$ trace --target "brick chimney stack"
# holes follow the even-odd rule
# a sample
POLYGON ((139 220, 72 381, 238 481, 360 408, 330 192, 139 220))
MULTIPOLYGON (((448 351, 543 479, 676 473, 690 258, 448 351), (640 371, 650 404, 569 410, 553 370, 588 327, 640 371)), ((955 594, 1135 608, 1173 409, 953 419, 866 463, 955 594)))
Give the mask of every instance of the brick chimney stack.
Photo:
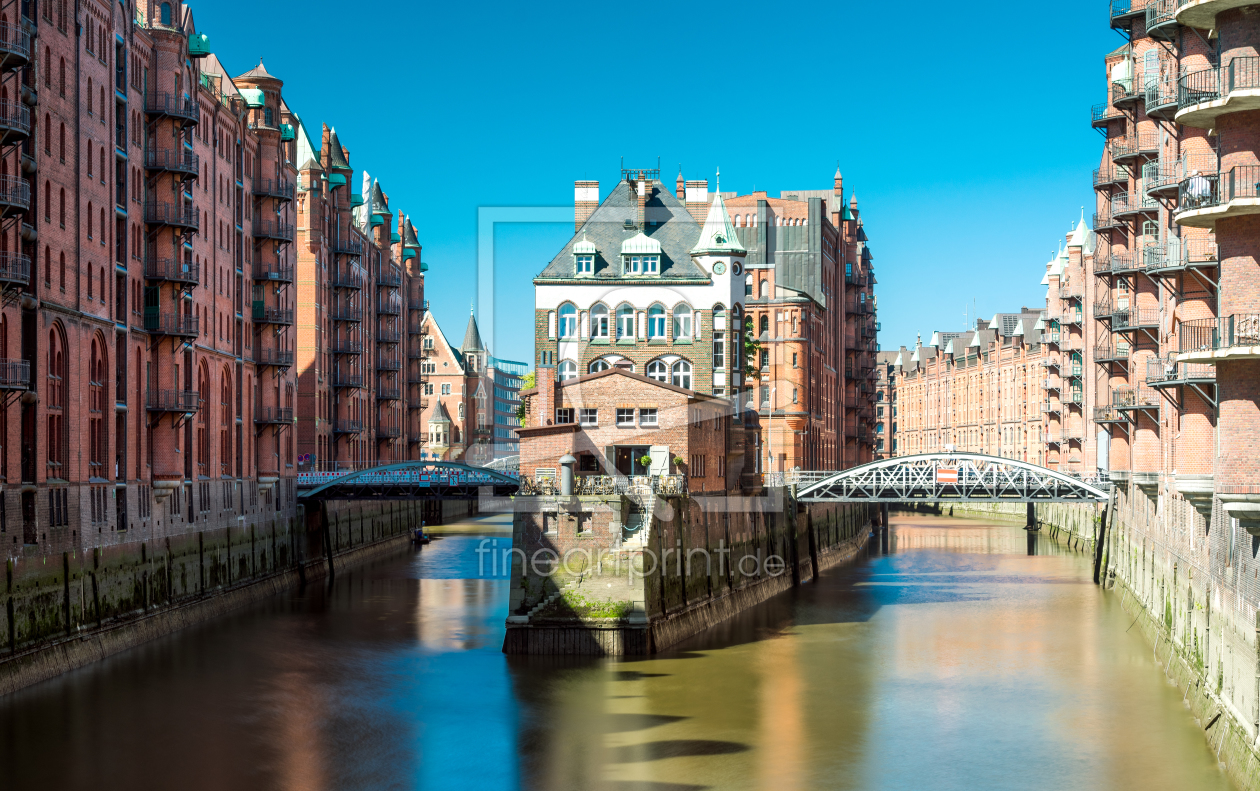
POLYGON ((575 233, 589 219, 599 205, 599 181, 579 180, 575 182, 575 233))
POLYGON ((645 230, 646 226, 646 203, 650 197, 653 187, 653 182, 647 178, 644 174, 640 173, 638 177, 636 186, 637 192, 637 214, 636 221, 640 231, 645 230))
POLYGON ((531 425, 538 426, 545 426, 551 424, 554 419, 556 404, 556 369, 554 365, 540 365, 536 366, 536 382, 537 393, 531 400, 531 425))
POLYGON ((687 209, 696 222, 703 223, 707 215, 709 202, 707 180, 686 180, 685 185, 685 199, 687 209))

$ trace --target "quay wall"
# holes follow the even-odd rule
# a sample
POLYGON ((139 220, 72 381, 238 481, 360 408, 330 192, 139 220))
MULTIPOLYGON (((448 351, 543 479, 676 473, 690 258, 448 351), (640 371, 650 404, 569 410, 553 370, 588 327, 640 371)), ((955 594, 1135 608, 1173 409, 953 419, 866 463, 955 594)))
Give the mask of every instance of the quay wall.
POLYGON ((420 523, 421 502, 376 502, 326 502, 300 506, 289 515, 265 516, 234 526, 199 529, 196 524, 157 535, 138 529, 125 540, 81 551, 69 549, 53 554, 34 552, 7 560, 0 613, 0 696, 299 585, 326 579, 339 568, 402 548, 409 541, 409 528, 420 523))
POLYGON ((586 496, 544 499, 533 504, 523 497, 514 518, 512 589, 503 651, 516 654, 644 655, 658 652, 856 556, 865 547, 878 509, 870 505, 798 505, 789 489, 778 488, 757 496, 667 496, 643 504, 625 496, 586 496), (559 561, 541 565, 534 560, 550 551, 559 561), (626 524, 639 524, 635 512, 646 518, 631 536, 625 533, 626 524))

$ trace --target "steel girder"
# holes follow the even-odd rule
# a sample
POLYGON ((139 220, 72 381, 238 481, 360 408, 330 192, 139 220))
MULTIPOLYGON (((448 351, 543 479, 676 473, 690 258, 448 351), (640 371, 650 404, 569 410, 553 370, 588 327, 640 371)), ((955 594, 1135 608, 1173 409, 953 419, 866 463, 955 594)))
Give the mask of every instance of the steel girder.
POLYGON ((877 461, 833 474, 799 489, 796 498, 803 502, 871 502, 894 503, 918 502, 1107 502, 1109 491, 1063 473, 1020 461, 980 454, 955 452, 913 455, 877 461))
POLYGON ((333 478, 303 490, 299 481, 298 500, 361 499, 476 499, 483 494, 504 497, 516 494, 519 487, 517 479, 495 471, 455 462, 427 461, 413 461, 380 466, 346 473, 330 473, 323 476, 333 478))

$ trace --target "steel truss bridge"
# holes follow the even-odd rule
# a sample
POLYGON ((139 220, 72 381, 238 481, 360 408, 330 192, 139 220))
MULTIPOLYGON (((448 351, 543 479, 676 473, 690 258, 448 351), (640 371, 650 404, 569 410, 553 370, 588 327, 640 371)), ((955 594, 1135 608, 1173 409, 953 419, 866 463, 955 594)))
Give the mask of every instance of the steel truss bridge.
POLYGON ((1110 492, 1064 473, 1016 460, 980 454, 947 452, 898 457, 869 463, 840 472, 805 473, 798 483, 797 500, 803 502, 858 502, 881 503, 948 502, 1108 502, 1110 492))
POLYGON ((516 478, 497 471, 455 462, 417 460, 373 467, 365 469, 323 472, 298 472, 297 495, 299 501, 372 499, 377 500, 405 499, 446 500, 452 499, 469 500, 476 499, 484 494, 499 497, 511 496, 517 493, 520 484, 516 478))

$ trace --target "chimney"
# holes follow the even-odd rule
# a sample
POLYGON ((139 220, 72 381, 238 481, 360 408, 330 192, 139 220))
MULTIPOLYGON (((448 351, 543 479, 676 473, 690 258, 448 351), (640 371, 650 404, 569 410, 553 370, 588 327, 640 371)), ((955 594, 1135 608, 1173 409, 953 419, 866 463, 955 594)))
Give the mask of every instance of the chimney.
POLYGON ((843 213, 843 179, 838 166, 834 178, 833 200, 830 205, 835 208, 832 212, 832 221, 834 226, 839 227, 840 218, 843 213))
POLYGON ((589 219, 599 205, 599 181, 580 180, 575 182, 575 233, 589 219))
POLYGON ((541 365, 536 366, 536 382, 537 394, 531 399, 532 415, 531 426, 547 426, 554 420, 557 394, 556 369, 554 365, 541 365))
POLYGON ((685 184, 685 198, 687 210, 697 223, 704 223, 708 210, 709 201, 707 180, 687 180, 685 184))
POLYGON ((653 187, 653 181, 649 180, 644 173, 640 173, 636 181, 637 199, 637 211, 636 222, 641 232, 646 229, 646 203, 651 195, 653 187))

